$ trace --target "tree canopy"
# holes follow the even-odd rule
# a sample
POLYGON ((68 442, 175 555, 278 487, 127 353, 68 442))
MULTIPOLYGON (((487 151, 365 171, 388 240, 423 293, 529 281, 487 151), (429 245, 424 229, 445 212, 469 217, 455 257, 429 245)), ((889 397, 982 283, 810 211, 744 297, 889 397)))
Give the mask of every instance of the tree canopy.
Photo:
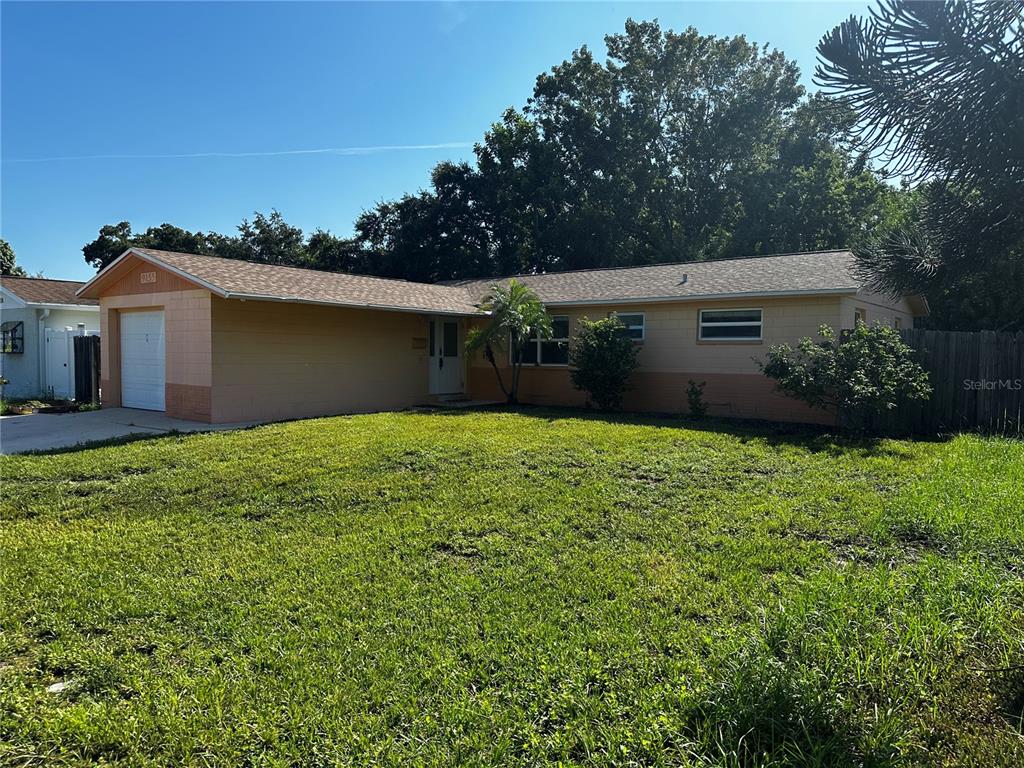
POLYGON ((1024 1, 974 3, 957 0, 935 3, 882 0, 867 19, 851 17, 823 37, 817 48, 822 61, 815 76, 837 102, 854 111, 866 149, 883 162, 884 170, 920 184, 906 199, 903 211, 872 237, 862 240, 855 249, 862 274, 873 287, 893 293, 916 291, 928 294, 933 310, 932 323, 946 328, 1024 328, 1024 133, 1019 125, 1024 108, 1024 1))
POLYGON ((522 110, 509 109, 475 147, 476 167, 443 163, 434 170, 431 189, 395 202, 383 202, 363 214, 356 228, 372 247, 371 270, 398 276, 456 277, 636 264, 845 246, 864 237, 883 220, 897 193, 869 171, 863 158, 851 153, 854 111, 821 98, 804 99, 796 65, 782 54, 737 37, 702 36, 693 27, 681 33, 663 31, 656 22, 626 22, 625 32, 606 37, 608 59, 601 63, 586 46, 538 78, 533 95, 522 110))
POLYGON ((0 239, 0 275, 15 276, 24 276, 28 273, 21 266, 17 265, 16 260, 15 253, 12 247, 6 240, 0 239))
POLYGON ((319 230, 306 240, 276 212, 241 223, 235 236, 186 231, 167 224, 135 234, 127 222, 106 226, 84 250, 87 261, 100 268, 130 245, 175 249, 266 262, 366 273, 424 281, 845 246, 872 231, 890 208, 897 191, 883 184, 850 149, 855 112, 822 98, 804 98, 796 65, 782 54, 739 37, 719 37, 661 29, 656 21, 630 22, 621 33, 606 37, 608 57, 602 62, 585 46, 538 78, 532 96, 522 109, 509 108, 475 146, 475 164, 442 162, 432 171, 429 188, 376 204, 356 219, 354 239, 343 239, 319 230))
POLYGON ((99 271, 131 247, 138 247, 214 256, 271 264, 314 268, 332 271, 358 271, 357 260, 351 256, 358 250, 353 241, 339 238, 324 230, 318 230, 306 240, 301 229, 288 224, 276 209, 269 216, 256 211, 252 221, 244 219, 238 227, 237 236, 227 236, 212 232, 191 232, 168 223, 152 227, 136 234, 128 221, 101 227, 97 238, 83 247, 84 259, 99 271))
POLYGON ((627 21, 622 32, 605 37, 607 55, 602 61, 586 46, 538 77, 526 105, 507 109, 474 147, 475 163, 443 161, 434 168, 427 188, 376 204, 358 216, 351 239, 318 230, 307 237, 275 211, 241 222, 235 235, 190 232, 166 223, 135 234, 128 222, 105 226, 83 250, 87 261, 99 269, 132 244, 257 261, 427 281, 807 250, 854 247, 864 280, 881 291, 927 293, 938 327, 1020 327, 1024 318, 1024 133, 1016 126, 1024 109, 1024 39, 1020 32, 1023 1, 915 3, 904 0, 881 0, 868 19, 851 18, 821 38, 817 78, 825 93, 806 96, 793 60, 745 38, 663 30, 656 21, 627 21), (903 177, 902 187, 886 182, 884 176, 903 177))

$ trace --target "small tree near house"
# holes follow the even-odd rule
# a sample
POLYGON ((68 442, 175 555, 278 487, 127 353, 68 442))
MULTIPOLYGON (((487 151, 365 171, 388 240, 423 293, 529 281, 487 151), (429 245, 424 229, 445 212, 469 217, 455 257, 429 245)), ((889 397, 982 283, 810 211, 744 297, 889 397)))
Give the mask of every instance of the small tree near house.
POLYGON ((913 350, 904 343, 898 331, 880 324, 870 326, 860 322, 854 329, 839 336, 828 325, 820 328, 820 342, 805 336, 794 349, 787 345, 772 346, 765 362, 758 362, 763 373, 776 381, 779 390, 814 407, 835 409, 843 421, 859 429, 866 429, 873 416, 898 407, 910 401, 927 399, 932 391, 927 373, 913 358, 913 350))
POLYGON ((629 379, 638 362, 638 347, 628 335, 625 327, 615 314, 607 318, 591 321, 584 317, 580 322, 578 332, 570 348, 569 358, 572 382, 576 388, 587 392, 591 400, 602 410, 616 410, 621 407, 623 396, 629 387, 629 379))
POLYGON ((481 351, 494 370, 501 390, 510 404, 518 404, 518 389, 523 360, 523 347, 531 337, 550 338, 552 331, 551 321, 540 299, 531 288, 512 278, 506 287, 495 284, 480 303, 480 308, 489 315, 485 325, 470 330, 466 343, 467 353, 472 354, 481 351), (503 377, 494 353, 494 349, 507 350, 509 363, 509 381, 503 377))

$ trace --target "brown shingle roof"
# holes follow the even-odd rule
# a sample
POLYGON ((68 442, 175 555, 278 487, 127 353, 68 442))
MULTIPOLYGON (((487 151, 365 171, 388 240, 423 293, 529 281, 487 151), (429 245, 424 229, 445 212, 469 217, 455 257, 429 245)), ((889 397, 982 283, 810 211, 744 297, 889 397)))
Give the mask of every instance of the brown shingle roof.
MULTIPOLYGON (((853 256, 850 251, 826 251, 622 268, 611 268, 516 276, 518 280, 530 286, 545 304, 575 304, 738 296, 791 295, 811 293, 855 292, 862 286, 851 271, 853 256)), ((456 281, 449 284, 466 289, 472 301, 477 302, 495 282, 506 283, 509 278, 456 281)))
POLYGON ((95 306, 98 300, 78 297, 76 293, 84 284, 83 282, 29 277, 9 276, 4 275, 0 280, 3 287, 27 303, 38 304, 95 306))
MULTIPOLYGON (((647 301, 734 297, 856 292, 862 286, 852 273, 853 257, 851 251, 826 251, 707 261, 515 276, 534 289, 545 304, 641 303, 647 301)), ((133 247, 129 252, 192 279, 223 296, 367 307, 446 314, 477 314, 477 305, 495 282, 506 283, 510 278, 494 278, 431 284, 248 262, 221 258, 133 247)), ((91 283, 86 293, 96 293, 91 283)))
POLYGON ((476 314, 477 310, 463 289, 437 284, 428 284, 351 274, 327 272, 291 267, 255 263, 214 257, 138 248, 133 248, 132 252, 147 257, 207 284, 222 294, 234 297, 269 298, 286 301, 333 304, 452 314, 476 314))

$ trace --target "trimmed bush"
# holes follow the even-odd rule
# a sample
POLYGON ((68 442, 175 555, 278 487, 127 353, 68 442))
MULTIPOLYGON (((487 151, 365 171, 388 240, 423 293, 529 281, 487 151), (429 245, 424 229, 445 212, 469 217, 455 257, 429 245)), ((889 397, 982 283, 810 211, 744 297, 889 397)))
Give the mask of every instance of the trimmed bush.
POLYGON ((615 314, 607 318, 594 321, 584 318, 580 322, 578 332, 570 348, 569 362, 572 367, 571 374, 572 382, 577 389, 585 391, 597 407, 603 410, 616 410, 621 408, 623 395, 629 388, 629 379, 638 362, 638 346, 628 337, 625 327, 615 314))

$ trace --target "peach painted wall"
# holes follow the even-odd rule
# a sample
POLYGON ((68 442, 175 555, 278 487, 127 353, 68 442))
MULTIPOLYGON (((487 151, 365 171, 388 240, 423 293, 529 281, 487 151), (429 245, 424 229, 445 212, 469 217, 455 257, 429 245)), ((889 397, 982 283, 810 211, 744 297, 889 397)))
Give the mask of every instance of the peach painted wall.
MULTIPOLYGON (((686 388, 690 379, 705 383, 705 399, 712 415, 832 424, 832 416, 775 392, 773 383, 761 374, 754 359, 762 359, 770 345, 784 343, 795 344, 802 336, 815 335, 820 325, 840 326, 841 301, 839 295, 790 298, 667 303, 561 308, 549 307, 550 314, 570 316, 570 337, 581 317, 596 319, 615 311, 621 314, 641 312, 645 313, 645 338, 641 345, 638 368, 633 377, 633 388, 627 395, 623 406, 629 411, 680 412, 687 410, 686 388), (763 340, 755 342, 703 342, 698 339, 698 318, 700 309, 725 309, 730 308, 762 308, 763 340)), ((520 401, 542 405, 585 405, 586 396, 572 387, 567 366, 529 366, 522 371, 520 401)), ((492 368, 479 355, 470 362, 469 391, 472 398, 496 399, 501 397, 492 368)))
POLYGON ((192 420, 209 421, 211 417, 212 366, 211 361, 211 295, 209 291, 193 287, 188 290, 174 290, 163 292, 105 294, 100 298, 101 330, 101 393, 103 406, 120 407, 120 316, 125 312, 160 309, 164 312, 165 358, 165 409, 169 416, 192 420))
POLYGON ((213 422, 276 420, 320 415, 400 409, 424 402, 428 391, 427 330, 426 318, 418 314, 274 302, 228 300, 212 298, 213 341, 213 422))
POLYGON ((199 286, 177 275, 159 268, 132 255, 115 268, 116 272, 108 275, 102 292, 104 296, 136 295, 141 294, 168 293, 178 291, 188 291, 198 288, 199 286))

